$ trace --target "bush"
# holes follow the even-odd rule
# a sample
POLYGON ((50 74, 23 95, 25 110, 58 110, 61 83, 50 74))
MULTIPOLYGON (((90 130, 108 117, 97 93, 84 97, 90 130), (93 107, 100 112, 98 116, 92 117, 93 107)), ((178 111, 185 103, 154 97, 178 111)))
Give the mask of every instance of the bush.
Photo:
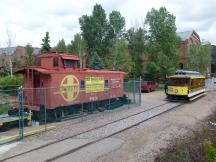
POLYGON ((21 86, 23 83, 23 77, 17 76, 12 76, 14 77, 8 76, 0 78, 0 86, 21 86))
POLYGON ((7 114, 9 109, 12 108, 7 104, 0 104, 0 115, 5 114, 7 114))
POLYGON ((216 162, 216 148, 213 147, 211 143, 207 140, 204 140, 203 144, 204 146, 205 154, 208 162, 216 162))

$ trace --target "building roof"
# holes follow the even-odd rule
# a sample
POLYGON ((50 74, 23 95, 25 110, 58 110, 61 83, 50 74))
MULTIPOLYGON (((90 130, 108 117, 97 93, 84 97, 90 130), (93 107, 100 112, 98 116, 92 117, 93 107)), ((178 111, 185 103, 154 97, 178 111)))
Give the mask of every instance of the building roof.
POLYGON ((40 53, 40 48, 34 47, 33 48, 33 54, 37 55, 38 54, 40 53))
POLYGON ((7 47, 5 48, 0 48, 0 55, 5 54, 14 54, 16 50, 16 47, 7 47))
POLYGON ((185 31, 183 32, 177 32, 177 35, 182 39, 180 40, 184 41, 190 38, 190 37, 194 31, 185 31))
MULTIPOLYGON (((24 46, 18 46, 14 47, 10 47, 0 48, 0 55, 5 54, 14 54, 16 51, 18 47, 25 48, 24 46)), ((35 47, 31 47, 33 48, 33 54, 36 54, 34 55, 39 54, 40 50, 40 48, 35 47)))
POLYGON ((180 40, 185 41, 188 40, 193 34, 193 38, 194 36, 200 43, 200 38, 198 34, 193 30, 191 31, 177 32, 177 35, 182 39, 180 40))

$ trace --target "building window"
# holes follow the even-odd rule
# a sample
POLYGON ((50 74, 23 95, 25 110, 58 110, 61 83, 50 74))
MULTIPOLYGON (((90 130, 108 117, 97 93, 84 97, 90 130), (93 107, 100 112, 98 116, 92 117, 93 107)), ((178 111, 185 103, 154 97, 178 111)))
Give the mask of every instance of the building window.
POLYGON ((183 66, 183 63, 179 63, 179 68, 181 69, 185 68, 183 66))
POLYGON ((58 67, 58 57, 54 57, 53 60, 53 65, 54 67, 58 67))

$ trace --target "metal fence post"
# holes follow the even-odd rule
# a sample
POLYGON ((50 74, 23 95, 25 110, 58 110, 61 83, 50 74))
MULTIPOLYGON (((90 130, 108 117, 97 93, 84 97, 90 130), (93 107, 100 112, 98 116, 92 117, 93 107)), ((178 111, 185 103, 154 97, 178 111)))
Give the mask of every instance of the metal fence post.
POLYGON ((44 107, 45 111, 44 109, 45 116, 45 120, 44 118, 45 122, 44 120, 45 124, 45 132, 47 129, 47 112, 46 105, 47 101, 46 103, 47 95, 47 88, 43 89, 45 90, 45 101, 44 105, 45 105, 44 107))
POLYGON ((130 100, 129 97, 129 93, 127 93, 127 98, 128 110, 130 107, 130 102, 129 104, 130 100))
POLYGON ((141 107, 141 93, 142 95, 141 90, 141 80, 142 82, 141 77, 140 75, 139 88, 139 104, 141 107))
POLYGON ((111 85, 109 85, 108 93, 109 97, 109 104, 108 102, 109 106, 108 104, 108 110, 110 110, 111 106, 110 108, 111 104, 110 98, 111 94, 110 96, 110 91, 111 85))
POLYGON ((18 91, 19 105, 19 135, 20 139, 23 139, 24 135, 24 119, 23 114, 24 116, 23 110, 24 112, 23 107, 23 87, 21 87, 23 86, 19 87, 18 91))
MULTIPOLYGON (((84 111, 83 102, 81 105, 81 121, 85 120, 84 119, 84 111)), ((85 96, 85 98, 86 98, 86 97, 85 96)))
POLYGON ((135 78, 133 81, 133 103, 135 104, 136 103, 135 100, 135 78))

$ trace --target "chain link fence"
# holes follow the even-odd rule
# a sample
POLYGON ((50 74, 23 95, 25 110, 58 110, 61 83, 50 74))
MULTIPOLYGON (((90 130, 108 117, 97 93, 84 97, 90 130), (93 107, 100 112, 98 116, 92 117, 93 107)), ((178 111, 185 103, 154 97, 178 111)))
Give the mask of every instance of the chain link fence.
MULTIPOLYGON (((19 109, 16 109, 20 107, 19 104, 19 87, 17 86, 0 86, 0 144, 2 144, 8 142, 12 140, 19 140, 20 138, 20 134, 18 133, 21 133, 19 128, 21 128, 21 117, 24 115, 21 115, 19 109)), ((22 121, 24 122, 24 117, 22 121)))
POLYGON ((213 78, 209 78, 205 80, 206 90, 209 91, 216 91, 216 78, 212 77, 213 78))
POLYGON ((131 80, 123 83, 118 82, 98 84, 93 85, 89 84, 71 85, 73 86, 64 85, 60 87, 38 88, 25 88, 14 86, 10 86, 0 87, 0 144, 13 140, 17 140, 22 139, 25 135, 29 135, 33 132, 38 132, 37 130, 46 131, 49 127, 49 123, 61 121, 75 118, 90 114, 99 111, 112 111, 117 108, 132 108, 140 105, 141 103, 140 81, 131 80))

